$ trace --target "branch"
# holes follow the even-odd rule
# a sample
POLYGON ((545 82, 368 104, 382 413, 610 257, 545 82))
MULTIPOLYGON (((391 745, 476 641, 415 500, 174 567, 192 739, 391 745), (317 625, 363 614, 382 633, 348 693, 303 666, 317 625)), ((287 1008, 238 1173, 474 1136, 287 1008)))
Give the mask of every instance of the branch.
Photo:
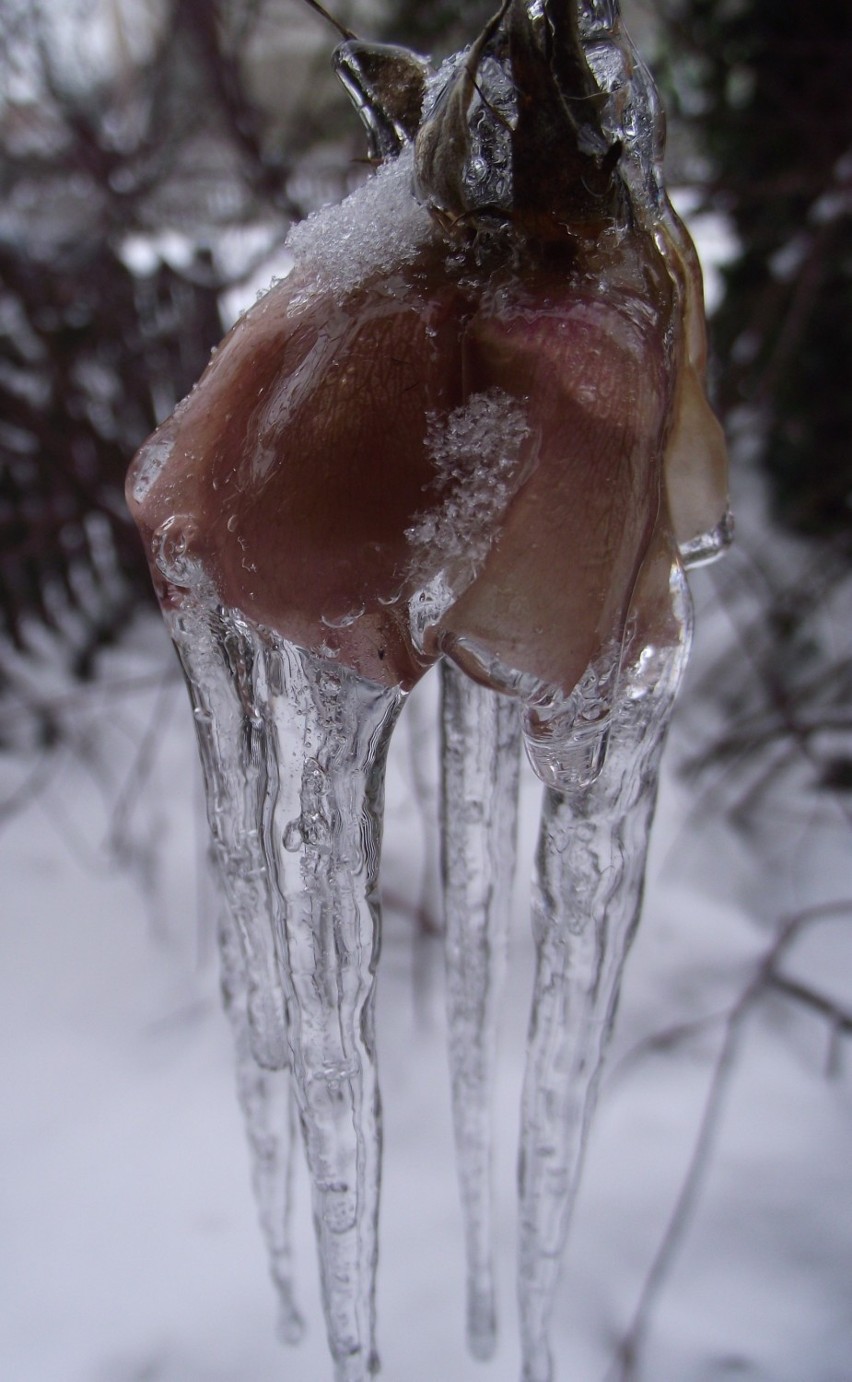
MULTIPOLYGON (((839 899, 816 905, 801 911, 782 923, 771 946, 756 967, 727 1016, 722 1044, 717 1056, 688 1167, 661 1241, 644 1281, 633 1316, 618 1345, 606 1382, 638 1382, 643 1350, 657 1303, 687 1232, 700 1195, 717 1136, 732 1071, 735 1065, 745 1020, 769 986, 785 988, 787 981, 776 974, 780 961, 796 938, 812 924, 838 916, 852 916, 852 899, 839 899)), ((827 1008, 834 1007, 825 1000, 827 1008)))

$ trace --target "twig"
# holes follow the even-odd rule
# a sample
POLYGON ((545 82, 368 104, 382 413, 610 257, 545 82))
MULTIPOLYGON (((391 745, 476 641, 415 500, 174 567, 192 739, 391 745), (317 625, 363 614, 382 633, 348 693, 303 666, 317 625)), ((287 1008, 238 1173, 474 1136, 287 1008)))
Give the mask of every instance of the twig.
MULTIPOLYGON (((796 702, 780 679, 771 669, 761 665, 753 643, 730 602, 723 601, 729 620, 738 640, 741 651, 752 667, 767 696, 770 705, 779 718, 783 728, 810 766, 820 771, 824 766, 819 755, 815 752, 808 732, 804 731, 799 722, 796 702)), ((837 808, 848 825, 852 828, 852 810, 835 792, 833 796, 837 808)))
POLYGON ((688 1167, 661 1241, 644 1281, 632 1318, 618 1345, 615 1357, 605 1382, 637 1382, 643 1350, 656 1304, 690 1224, 712 1153, 745 1019, 770 984, 777 986, 776 970, 783 954, 807 926, 832 917, 852 915, 852 899, 838 899, 804 909, 782 923, 773 943, 758 965, 727 1015, 722 1043, 716 1060, 688 1167))
MULTIPOLYGON (((166 674, 162 671, 113 679, 100 679, 91 685, 81 685, 78 689, 53 696, 43 697, 21 677, 16 687, 8 669, 4 667, 3 671, 12 692, 20 698, 20 705, 4 706, 4 719, 17 715, 52 715, 65 710, 76 710, 96 695, 110 700, 118 696, 127 696, 160 687, 166 674)), ((177 684, 181 677, 176 664, 168 673, 169 679, 177 684)))
POLYGON ((45 788, 58 767, 58 756, 54 753, 44 751, 35 767, 21 783, 7 797, 0 801, 0 822, 6 822, 34 801, 45 788))
POLYGON ((174 711, 177 697, 169 694, 175 691, 175 681, 170 669, 161 674, 157 693, 148 722, 124 781, 112 805, 112 824, 109 834, 109 847, 119 858, 128 855, 127 832, 128 821, 143 784, 149 778, 155 762, 157 744, 164 728, 174 711))
POLYGON ((813 1009, 829 1021, 834 1032, 841 1034, 852 1034, 852 1013, 821 993, 782 974, 773 972, 767 976, 768 981, 775 989, 813 1009))
POLYGON ((358 37, 332 14, 317 0, 303 0, 307 5, 327 22, 333 26, 342 37, 344 41, 354 40, 358 37))
POLYGON ((650 1055, 668 1051, 710 1028, 724 1023, 728 1017, 729 1009, 706 1014, 696 1018, 671 1025, 644 1038, 626 1051, 608 1073, 606 1084, 610 1085, 623 1078, 630 1068, 650 1055))

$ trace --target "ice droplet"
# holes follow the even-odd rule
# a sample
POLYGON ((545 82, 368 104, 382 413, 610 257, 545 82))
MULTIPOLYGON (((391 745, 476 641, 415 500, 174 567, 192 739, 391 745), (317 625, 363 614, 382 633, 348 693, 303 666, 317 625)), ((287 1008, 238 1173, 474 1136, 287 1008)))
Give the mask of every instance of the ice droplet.
POLYGON ((206 583, 207 577, 200 559, 191 550, 192 541, 196 533, 195 521, 187 515, 176 514, 164 521, 155 531, 151 540, 151 552, 158 569, 173 585, 186 589, 197 589, 206 583))
POLYGON ((621 645, 619 641, 610 645, 587 671, 569 696, 550 688, 528 696, 524 718, 524 742, 528 757, 536 774, 546 785, 565 790, 576 789, 591 785, 601 773, 606 755, 621 656, 621 645))
POLYGON ((716 527, 685 544, 681 548, 681 556, 685 566, 690 569, 714 562, 727 550, 734 538, 734 516, 728 511, 716 527))
POLYGON ((285 830, 283 838, 283 847, 290 852, 295 852, 300 849, 304 841, 301 825, 301 818, 297 818, 289 822, 285 830))
POLYGON ((348 608, 341 613, 327 614, 321 615, 321 623, 329 629, 338 629, 351 627, 365 612, 365 605, 361 602, 356 605, 348 608))

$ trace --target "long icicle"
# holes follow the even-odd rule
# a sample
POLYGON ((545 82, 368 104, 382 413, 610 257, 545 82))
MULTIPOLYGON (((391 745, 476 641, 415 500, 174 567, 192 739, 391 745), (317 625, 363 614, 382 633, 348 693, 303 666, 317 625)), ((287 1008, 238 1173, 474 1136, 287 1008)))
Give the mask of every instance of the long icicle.
POLYGON ((167 621, 189 689, 204 779, 208 818, 214 843, 214 856, 227 901, 240 936, 246 973, 247 1011, 252 1051, 259 1064, 270 1069, 284 1068, 288 1061, 286 1017, 278 970, 270 882, 259 827, 261 805, 267 793, 267 730, 256 690, 257 655, 255 635, 241 615, 199 598, 170 613, 167 621))
POLYGON ((280 947, 295 1084, 311 1180, 327 1331, 337 1382, 362 1382, 379 1368, 375 1342, 375 1284, 381 1139, 380 1107, 374 1043, 374 994, 380 935, 380 913, 377 889, 386 751, 404 696, 398 689, 386 689, 269 635, 265 655, 267 704, 274 733, 270 749, 270 789, 264 806, 264 845, 280 897, 280 947))
POLYGON ((449 1042, 455 1140, 465 1234, 467 1267, 467 1340, 472 1355, 483 1360, 492 1356, 497 1341, 492 1235, 492 1108, 499 1011, 515 866, 520 738, 520 717, 517 703, 469 680, 449 660, 442 663, 442 849, 449 1042))
POLYGON ((291 1224, 293 1196, 293 1178, 298 1129, 289 1070, 266 1070, 257 1064, 252 1049, 248 1019, 245 966, 239 934, 229 910, 222 909, 219 934, 223 999, 234 1037, 238 1097, 244 1118, 252 1160, 252 1181, 273 1280, 279 1300, 278 1334, 284 1343, 297 1344, 304 1335, 304 1323, 294 1295, 291 1224))
POLYGON ((235 1045, 237 1087, 251 1154, 253 1186, 279 1304, 279 1336, 291 1344, 301 1339, 305 1327, 294 1296, 290 1227, 296 1120, 292 1110, 285 1011, 275 948, 274 901, 264 854, 259 817, 267 789, 267 729, 257 692, 258 650, 256 635, 238 614, 201 599, 169 617, 170 628, 187 683, 193 708, 217 867, 225 898, 219 925, 222 990, 235 1045))
POLYGON ((595 783, 575 793, 545 790, 532 903, 532 921, 536 952, 536 973, 523 1098, 519 1169, 520 1203, 519 1294, 524 1382, 551 1382, 553 1375, 549 1331, 559 1273, 606 1045, 614 1017, 625 960, 639 916, 650 827, 655 805, 659 764, 674 698, 689 646, 690 604, 681 568, 674 566, 671 581, 675 635, 665 647, 645 648, 623 673, 604 766, 595 783))

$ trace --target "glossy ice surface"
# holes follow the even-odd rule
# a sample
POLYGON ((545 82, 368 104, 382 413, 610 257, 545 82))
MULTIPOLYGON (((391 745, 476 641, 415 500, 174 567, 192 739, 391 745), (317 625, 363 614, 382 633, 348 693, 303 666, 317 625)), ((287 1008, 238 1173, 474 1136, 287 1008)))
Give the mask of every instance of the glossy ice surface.
POLYGON ((339 1382, 357 1382, 377 1369, 374 1299, 381 1133, 373 1028, 374 982, 380 942, 379 880, 384 755, 406 692, 438 659, 445 658, 443 834, 452 1089, 468 1254, 468 1338, 477 1357, 491 1354, 496 1328, 489 1238, 490 1091, 507 902, 513 870, 519 740, 546 787, 533 905, 538 961, 522 1119, 519 1293, 525 1382, 550 1379, 549 1317, 600 1068, 629 942, 637 922, 659 755, 688 644, 690 612, 681 561, 712 557, 727 541, 724 445, 704 393, 704 331, 698 263, 661 187, 659 118, 652 85, 611 5, 508 1, 470 49, 435 74, 412 55, 345 42, 336 59, 383 165, 361 191, 294 228, 288 243, 295 267, 234 326, 192 393, 140 451, 128 477, 128 496, 191 693, 229 922, 223 932, 226 990, 238 1046, 241 1096, 257 1161, 256 1184, 287 1336, 298 1335, 287 1243, 291 1116, 282 1087, 288 1066, 312 1182, 329 1343, 339 1382))

